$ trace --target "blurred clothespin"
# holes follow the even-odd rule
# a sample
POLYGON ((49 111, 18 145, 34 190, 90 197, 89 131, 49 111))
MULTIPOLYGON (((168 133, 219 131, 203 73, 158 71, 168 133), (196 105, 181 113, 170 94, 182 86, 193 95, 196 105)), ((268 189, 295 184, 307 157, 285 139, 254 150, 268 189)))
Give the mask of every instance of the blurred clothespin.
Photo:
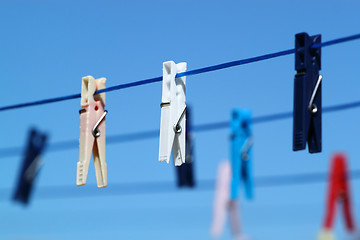
POLYGON ((185 163, 180 166, 176 167, 177 175, 177 183, 178 187, 188 186, 189 187, 193 187, 195 186, 194 175, 194 162, 193 164, 194 159, 193 152, 194 146, 192 133, 191 122, 191 117, 190 108, 187 104, 186 113, 186 146, 185 163))
POLYGON ((218 237, 222 234, 225 223, 227 217, 227 213, 229 213, 229 217, 232 234, 235 240, 244 240, 248 238, 242 234, 240 218, 239 211, 239 200, 231 200, 230 195, 231 176, 232 174, 231 165, 229 161, 224 161, 219 164, 216 185, 214 202, 213 213, 213 220, 211 229, 211 233, 213 237, 218 237))
POLYGON ((102 93, 94 95, 96 90, 100 90, 105 88, 106 78, 94 79, 92 76, 82 77, 81 107, 80 114, 80 129, 79 160, 77 164, 77 185, 80 186, 86 183, 91 154, 92 152, 93 154, 94 163, 98 188, 107 187, 107 168, 106 161, 105 142, 106 138, 105 129, 105 117, 108 111, 104 110, 105 104, 105 93, 102 93))
POLYGON ((163 87, 162 92, 161 115, 160 137, 159 152, 159 161, 165 161, 169 164, 170 155, 172 149, 175 165, 175 166, 179 166, 185 163, 185 156, 186 130, 185 128, 186 116, 185 112, 186 108, 185 102, 186 98, 186 77, 175 78, 176 74, 186 71, 187 64, 183 63, 175 64, 173 61, 163 62, 163 87))
POLYGON ((29 135, 27 143, 27 147, 26 149, 24 158, 18 179, 16 190, 13 196, 13 199, 20 202, 24 204, 28 204, 33 187, 34 180, 38 173, 42 164, 40 157, 46 145, 47 139, 47 135, 39 132, 35 129, 31 129, 29 135))
POLYGON ((244 184, 245 194, 248 199, 253 199, 253 182, 251 165, 252 159, 252 149, 253 141, 252 132, 251 111, 247 109, 236 109, 232 111, 231 130, 231 154, 232 172, 231 195, 231 199, 237 199, 239 194, 239 189, 240 181, 242 180, 244 184))
POLYGON ((310 36, 306 33, 301 33, 295 35, 295 68, 297 72, 294 81, 294 100, 293 123, 293 150, 296 151, 306 149, 306 141, 308 144, 309 153, 316 153, 321 152, 322 146, 322 114, 321 87, 322 75, 318 74, 321 67, 321 48, 311 48, 316 44, 321 44, 321 35, 310 36))
POLYGON ((325 216, 323 226, 318 238, 320 240, 334 240, 335 238, 332 232, 335 216, 337 203, 341 204, 343 208, 344 218, 347 230, 351 233, 354 233, 355 229, 355 223, 353 215, 351 199, 350 188, 350 183, 348 180, 348 171, 346 155, 339 153, 333 155, 331 163, 328 181, 329 182, 328 189, 328 193, 327 197, 326 202, 325 216))

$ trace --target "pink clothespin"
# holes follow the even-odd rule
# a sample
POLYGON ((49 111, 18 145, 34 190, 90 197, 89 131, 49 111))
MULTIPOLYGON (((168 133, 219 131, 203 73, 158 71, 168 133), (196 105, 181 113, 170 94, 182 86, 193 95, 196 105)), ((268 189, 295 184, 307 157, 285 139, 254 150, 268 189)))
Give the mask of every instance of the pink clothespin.
POLYGON ((98 188, 107 187, 107 167, 106 162, 105 141, 106 137, 105 130, 105 117, 108 111, 104 110, 105 104, 105 93, 102 93, 94 95, 96 90, 104 89, 105 87, 106 78, 95 79, 91 76, 82 77, 81 105, 80 116, 80 133, 79 156, 79 160, 77 164, 77 185, 80 186, 86 184, 88 170, 92 151, 94 162, 98 188))
POLYGON ((211 229, 211 233, 213 237, 218 237, 222 234, 226 219, 227 212, 229 212, 230 225, 233 237, 237 240, 247 240, 248 238, 242 234, 241 227, 240 217, 239 212, 238 200, 231 200, 230 195, 231 182, 232 174, 231 165, 229 161, 225 161, 220 163, 218 170, 215 193, 213 213, 213 220, 211 229))

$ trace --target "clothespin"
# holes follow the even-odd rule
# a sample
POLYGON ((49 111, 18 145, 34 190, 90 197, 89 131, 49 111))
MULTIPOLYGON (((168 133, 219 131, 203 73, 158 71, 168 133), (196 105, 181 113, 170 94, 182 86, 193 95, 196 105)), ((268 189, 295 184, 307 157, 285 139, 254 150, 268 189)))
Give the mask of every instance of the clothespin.
POLYGON ((301 33, 295 35, 295 68, 297 72, 294 81, 294 100, 293 123, 293 150, 296 151, 306 149, 306 142, 308 143, 309 153, 316 153, 321 152, 322 144, 322 115, 321 86, 322 76, 318 73, 321 68, 321 48, 311 48, 316 44, 321 44, 321 35, 310 36, 306 33, 301 33))
POLYGON ((239 240, 244 240, 249 239, 242 234, 240 217, 239 212, 239 200, 231 200, 230 195, 231 176, 232 174, 231 165, 229 161, 224 161, 219 164, 216 185, 214 202, 213 213, 213 220, 212 224, 211 231, 212 236, 218 238, 222 234, 225 223, 227 217, 227 213, 229 213, 230 226, 234 239, 239 240))
POLYGON ((159 161, 165 161, 169 164, 170 155, 172 149, 175 165, 175 166, 179 166, 185 163, 185 154, 186 130, 185 128, 186 116, 185 112, 186 108, 185 102, 186 98, 186 77, 175 78, 176 74, 186 71, 187 64, 183 63, 175 64, 173 61, 163 62, 163 87, 162 92, 161 115, 160 137, 159 152, 159 161))
POLYGON ((192 137, 191 126, 191 119, 190 108, 187 104, 186 113, 186 146, 185 163, 180 166, 176 167, 177 175, 177 183, 178 187, 188 186, 189 187, 193 187, 195 186, 194 175, 193 171, 194 165, 193 161, 194 161, 193 151, 194 145, 192 137))
POLYGON ((318 238, 320 240, 334 240, 335 238, 332 232, 336 209, 337 203, 341 204, 343 208, 343 214, 346 226, 349 233, 354 233, 355 229, 355 223, 352 208, 350 189, 350 183, 348 180, 348 171, 346 155, 339 153, 333 155, 331 163, 328 181, 329 181, 328 189, 328 193, 326 201, 325 217, 324 219, 323 226, 318 238))
POLYGON ((252 158, 252 149, 253 141, 252 132, 251 111, 247 109, 236 109, 232 111, 231 130, 231 154, 232 172, 231 195, 231 199, 237 199, 239 194, 239 187, 241 179, 244 184, 245 194, 248 199, 253 199, 253 182, 251 166, 252 158))
POLYGON ((79 160, 77 164, 77 185, 80 186, 86 184, 88 170, 91 156, 91 152, 93 155, 95 169, 98 188, 107 187, 107 170, 105 146, 105 141, 106 137, 105 130, 105 117, 108 111, 104 110, 105 104, 105 93, 102 93, 94 95, 96 90, 100 90, 105 88, 106 78, 95 79, 91 76, 82 77, 81 107, 80 114, 80 129, 79 160))
POLYGON ((45 148, 47 140, 47 135, 39 132, 35 129, 31 129, 29 133, 28 141, 21 169, 19 174, 17 187, 15 192, 13 196, 13 199, 20 202, 24 204, 28 204, 33 187, 33 184, 42 164, 40 157, 45 148))

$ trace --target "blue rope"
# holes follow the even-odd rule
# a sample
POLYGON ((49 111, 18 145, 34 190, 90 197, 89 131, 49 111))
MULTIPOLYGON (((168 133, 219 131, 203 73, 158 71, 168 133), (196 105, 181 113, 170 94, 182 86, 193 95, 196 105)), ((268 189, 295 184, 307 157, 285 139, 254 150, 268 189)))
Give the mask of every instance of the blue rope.
POLYGON ((324 107, 322 110, 323 113, 339 111, 339 110, 343 110, 359 107, 360 105, 360 101, 356 101, 358 102, 354 102, 342 104, 332 106, 324 107))
MULTIPOLYGON (((159 130, 150 130, 141 132, 108 136, 106 140, 108 144, 112 144, 122 142, 127 142, 155 138, 159 136, 159 130)), ((285 112, 281 113, 277 113, 263 116, 253 117, 252 120, 253 124, 263 123, 267 122, 292 118, 293 114, 292 112, 285 112)), ((220 122, 211 123, 196 125, 192 128, 194 132, 200 132, 217 130, 222 129, 229 128, 231 122, 227 121, 220 122)), ((60 151, 73 148, 78 148, 79 140, 73 140, 71 141, 64 141, 51 144, 48 146, 47 151, 60 151)), ((338 111, 346 110, 354 108, 360 107, 360 101, 353 102, 325 107, 321 108, 323 113, 328 113, 338 111)), ((0 149, 0 155, 2 158, 17 155, 22 152, 22 147, 12 147, 0 149)))
POLYGON ((325 42, 317 44, 315 44, 311 47, 315 49, 316 48, 324 47, 337 44, 346 42, 358 39, 360 38, 360 34, 356 34, 354 35, 345 37, 337 39, 332 40, 325 42))
POLYGON ((288 49, 290 50, 286 50, 274 53, 259 56, 246 59, 238 60, 212 66, 202 68, 176 74, 176 77, 190 76, 193 75, 209 72, 218 70, 232 67, 246 64, 256 62, 273 58, 291 54, 295 53, 295 49, 288 49))
MULTIPOLYGON (((38 199, 42 199, 46 200, 64 198, 79 198, 99 196, 99 191, 102 191, 101 196, 126 195, 159 194, 179 192, 179 189, 173 181, 147 181, 149 182, 127 183, 114 183, 103 189, 97 189, 95 185, 91 186, 91 184, 86 188, 80 188, 74 185, 52 186, 43 186, 38 189, 35 198, 38 199)), ((256 188, 282 187, 287 186, 300 185, 315 184, 327 182, 328 180, 329 173, 323 172, 315 172, 313 173, 307 173, 287 175, 278 175, 254 177, 254 184, 256 188)), ((213 191, 215 187, 215 179, 203 179, 196 182, 195 191, 213 191)), ((12 189, 4 188, 0 188, 0 202, 8 201, 9 197, 8 194, 12 193, 12 189)), ((360 169, 348 170, 348 178, 352 180, 352 181, 360 179, 360 169)))
MULTIPOLYGON (((190 76, 232 67, 246 64, 274 58, 291 54, 295 53, 295 49, 291 49, 282 51, 250 58, 234 61, 229 62, 212 66, 196 69, 181 73, 177 74, 176 77, 190 76)), ((80 93, 66 96, 35 101, 31 102, 12 105, 0 107, 0 111, 2 111, 20 108, 63 101, 82 97, 80 93)), ((110 87, 100 90, 96 91, 95 94, 123 89, 162 81, 162 77, 156 77, 148 79, 122 84, 110 87)), ((341 38, 313 45, 312 48, 317 48, 324 47, 332 45, 349 41, 355 40, 360 38, 360 34, 350 36, 341 38)))
POLYGON ((2 111, 14 109, 26 107, 37 105, 40 105, 50 103, 63 101, 73 99, 80 98, 81 96, 81 94, 74 94, 72 95, 71 95, 60 97, 53 98, 40 100, 26 103, 17 104, 8 106, 0 107, 0 111, 2 111))
MULTIPOLYGON (((94 95, 100 93, 113 91, 136 86, 144 85, 156 82, 158 82, 162 81, 162 77, 154 77, 156 78, 147 79, 134 82, 123 84, 118 85, 99 90, 94 93, 94 95)), ((1 112, 1 107, 0 110, 1 112)))

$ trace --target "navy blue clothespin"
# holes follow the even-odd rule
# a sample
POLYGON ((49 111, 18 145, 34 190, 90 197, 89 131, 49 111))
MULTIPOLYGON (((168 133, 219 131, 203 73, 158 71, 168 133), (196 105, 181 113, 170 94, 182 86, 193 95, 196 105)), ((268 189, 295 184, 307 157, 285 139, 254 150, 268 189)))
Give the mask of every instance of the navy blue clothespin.
POLYGON ((239 189, 240 181, 242 180, 245 190, 245 194, 248 199, 253 199, 253 181, 251 164, 252 160, 252 147, 253 143, 252 130, 251 111, 247 109, 234 109, 232 113, 231 128, 231 159, 232 171, 231 194, 231 199, 237 199, 239 194, 239 189))
POLYGON ((46 144, 47 139, 46 135, 39 132, 35 129, 31 129, 28 140, 27 147, 22 165, 19 176, 17 185, 16 190, 13 196, 13 199, 20 202, 24 204, 28 204, 33 186, 34 181, 39 171, 41 164, 40 156, 44 149, 46 144))
POLYGON ((321 83, 322 77, 319 73, 321 66, 321 48, 313 48, 314 44, 321 44, 321 35, 310 36, 306 33, 300 33, 295 35, 295 68, 297 72, 294 81, 294 100, 293 123, 293 150, 296 151, 306 149, 306 141, 308 144, 309 153, 314 153, 321 152, 322 146, 322 113, 321 90, 321 83))
POLYGON ((187 105, 186 110, 186 140, 185 163, 184 163, 180 166, 176 166, 177 176, 177 183, 178 187, 188 186, 189 187, 194 187, 195 185, 194 174, 194 159, 193 153, 194 145, 192 137, 191 120, 191 113, 189 105, 187 105))

